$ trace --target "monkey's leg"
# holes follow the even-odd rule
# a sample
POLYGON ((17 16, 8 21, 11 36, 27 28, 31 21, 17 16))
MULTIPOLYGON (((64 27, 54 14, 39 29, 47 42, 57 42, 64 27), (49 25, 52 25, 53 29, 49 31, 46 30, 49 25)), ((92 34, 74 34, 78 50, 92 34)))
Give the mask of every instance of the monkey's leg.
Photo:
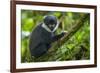
POLYGON ((35 48, 31 50, 31 55, 35 57, 36 57, 36 58, 41 56, 47 52, 47 48, 46 45, 42 44, 39 45, 35 48))

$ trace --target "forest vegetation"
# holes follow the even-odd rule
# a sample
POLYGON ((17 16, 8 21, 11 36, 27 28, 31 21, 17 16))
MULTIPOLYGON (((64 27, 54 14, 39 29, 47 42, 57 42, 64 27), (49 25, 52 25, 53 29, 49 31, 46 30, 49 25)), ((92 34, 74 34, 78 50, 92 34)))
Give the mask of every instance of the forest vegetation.
POLYGON ((68 12, 52 11, 43 11, 27 10, 21 10, 21 61, 22 63, 29 62, 39 62, 56 61, 61 61, 78 60, 86 60, 90 59, 90 17, 89 13, 72 12, 68 12), (52 46, 47 53, 42 56, 38 58, 35 58, 31 57, 29 47, 29 37, 31 36, 29 36, 32 31, 39 23, 43 22, 43 17, 46 15, 53 15, 57 17, 60 23, 59 28, 58 28, 56 33, 58 34, 62 32, 63 31, 67 31, 67 34, 62 38, 56 42, 53 43, 52 46))

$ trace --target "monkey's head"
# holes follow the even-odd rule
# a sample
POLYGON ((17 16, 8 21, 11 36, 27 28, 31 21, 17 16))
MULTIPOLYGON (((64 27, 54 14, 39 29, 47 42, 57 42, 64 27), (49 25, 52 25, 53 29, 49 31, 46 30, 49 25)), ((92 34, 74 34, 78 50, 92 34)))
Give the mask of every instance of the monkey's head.
POLYGON ((46 26, 52 31, 54 30, 57 25, 57 18, 56 17, 52 15, 47 15, 49 16, 45 16, 43 21, 46 26))

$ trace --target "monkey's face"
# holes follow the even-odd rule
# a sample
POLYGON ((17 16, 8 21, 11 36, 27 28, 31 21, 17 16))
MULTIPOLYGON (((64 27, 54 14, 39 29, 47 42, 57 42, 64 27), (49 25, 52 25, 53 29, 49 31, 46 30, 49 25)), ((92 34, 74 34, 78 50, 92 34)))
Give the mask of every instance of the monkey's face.
POLYGON ((44 19, 44 22, 47 27, 52 31, 53 31, 57 24, 57 18, 55 16, 51 15, 48 15, 50 16, 46 16, 44 19))
POLYGON ((47 25, 52 32, 56 26, 56 24, 49 24, 47 25))

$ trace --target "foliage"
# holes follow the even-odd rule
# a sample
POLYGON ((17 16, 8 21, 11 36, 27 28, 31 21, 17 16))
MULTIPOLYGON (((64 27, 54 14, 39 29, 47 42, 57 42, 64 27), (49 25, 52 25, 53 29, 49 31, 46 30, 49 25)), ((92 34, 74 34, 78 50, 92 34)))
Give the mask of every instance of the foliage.
MULTIPOLYGON (((67 30, 72 30, 74 29, 70 29, 82 18, 82 15, 88 14, 86 13, 70 12, 63 12, 47 11, 37 11, 33 10, 35 11, 29 10, 22 10, 21 13, 21 29, 22 29, 21 33, 22 37, 21 42, 21 61, 24 62, 30 62, 34 61, 32 62, 43 61, 61 61, 76 60, 83 60, 83 59, 85 60, 90 59, 90 21, 89 23, 90 19, 88 17, 83 24, 84 24, 73 36, 69 38, 69 40, 64 43, 61 47, 57 47, 59 48, 55 51, 52 51, 55 53, 54 56, 51 57, 49 56, 45 58, 41 60, 41 58, 36 60, 30 56, 30 53, 28 45, 29 45, 29 36, 32 30, 34 30, 34 29, 37 25, 38 24, 42 22, 43 22, 43 17, 46 15, 55 15, 58 19, 58 20, 62 22, 60 25, 60 26, 57 31, 57 34, 61 33, 64 30, 69 31, 67 30), (48 58, 49 57, 51 58, 48 58)), ((43 56, 45 57, 45 55, 43 56)))

